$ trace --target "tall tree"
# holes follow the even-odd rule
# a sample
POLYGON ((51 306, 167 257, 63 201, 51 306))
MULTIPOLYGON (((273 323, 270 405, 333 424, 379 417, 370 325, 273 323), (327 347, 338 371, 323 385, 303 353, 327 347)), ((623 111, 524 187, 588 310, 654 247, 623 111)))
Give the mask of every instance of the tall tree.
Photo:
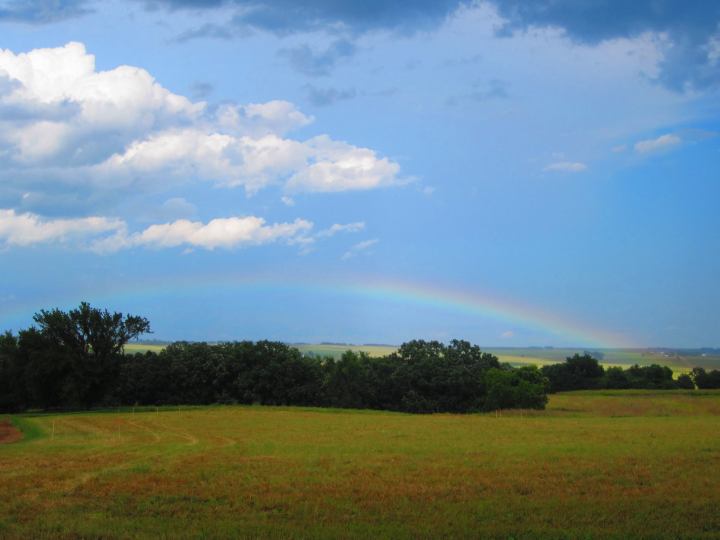
POLYGON ((107 384, 116 376, 120 358, 128 341, 150 331, 150 324, 148 320, 139 316, 114 313, 94 308, 88 302, 82 302, 79 307, 66 312, 59 309, 43 310, 33 316, 43 337, 48 340, 59 356, 70 358, 71 368, 64 391, 69 401, 74 401, 78 405, 89 406, 98 402, 104 397, 107 384))

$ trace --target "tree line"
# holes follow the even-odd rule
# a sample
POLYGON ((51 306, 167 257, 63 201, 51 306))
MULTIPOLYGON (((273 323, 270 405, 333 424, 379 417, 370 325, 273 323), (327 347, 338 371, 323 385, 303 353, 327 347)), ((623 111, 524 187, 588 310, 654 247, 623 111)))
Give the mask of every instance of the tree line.
POLYGON ((215 344, 176 342, 159 351, 124 355, 124 344, 150 331, 150 323, 143 317, 113 313, 82 303, 77 309, 41 311, 34 316, 35 325, 16 334, 0 334, 0 413, 37 409, 86 409, 96 407, 230 403, 378 409, 419 413, 446 412, 460 413, 515 408, 544 409, 548 392, 583 389, 628 388, 720 388, 720 370, 707 372, 700 368, 675 380, 669 368, 657 365, 606 369, 589 353, 574 356, 559 364, 515 368, 467 341, 455 340, 446 345, 437 341, 414 340, 403 344, 395 353, 375 358, 361 352, 346 351, 340 358, 307 356, 285 343, 266 341, 244 341, 215 344))
POLYGON ((103 406, 231 403, 380 409, 418 413, 487 411, 505 408, 545 408, 548 381, 536 366, 514 368, 466 341, 455 340, 449 343, 417 340, 403 344, 396 352, 379 358, 348 350, 341 358, 305 356, 297 349, 283 343, 268 341, 246 341, 215 344, 179 342, 170 345, 160 352, 125 355, 122 348, 128 341, 150 331, 147 319, 97 309, 83 302, 77 309, 41 311, 34 316, 35 325, 16 334, 7 333, 0 337, 0 411, 67 408, 80 409, 103 406))
POLYGON ((696 389, 720 389, 720 370, 707 371, 696 366, 689 374, 680 374, 676 380, 670 367, 654 364, 646 366, 633 365, 627 368, 613 367, 604 368, 594 356, 586 353, 582 355, 576 354, 562 363, 546 365, 541 368, 541 372, 549 381, 548 392, 554 392, 590 389, 696 389))

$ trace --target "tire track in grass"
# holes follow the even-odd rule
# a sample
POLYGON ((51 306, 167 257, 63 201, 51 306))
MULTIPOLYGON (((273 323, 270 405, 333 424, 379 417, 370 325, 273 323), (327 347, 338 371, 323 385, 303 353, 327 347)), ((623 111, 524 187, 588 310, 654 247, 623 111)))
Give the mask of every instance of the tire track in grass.
MULTIPOLYGON (((79 488, 90 481, 107 474, 119 472, 130 469, 140 464, 170 455, 174 452, 174 445, 171 441, 167 441, 166 447, 158 452, 149 453, 144 453, 140 457, 126 461, 122 463, 97 469, 91 472, 82 473, 66 485, 63 490, 67 495, 71 494, 79 488)), ((126 424, 134 427, 152 436, 152 442, 143 442, 139 443, 139 450, 146 446, 156 447, 162 444, 162 435, 158 432, 153 430, 143 423, 131 420, 121 418, 120 421, 126 424)))
MULTIPOLYGON (((188 446, 194 446, 199 444, 200 440, 189 432, 185 431, 178 430, 161 424, 159 427, 168 432, 185 439, 189 441, 188 446)), ((157 426, 158 419, 154 422, 148 422, 149 424, 157 426)))
MULTIPOLYGON (((187 441, 182 445, 186 448, 196 447, 205 442, 188 431, 167 426, 161 420, 117 418, 113 419, 113 423, 132 427, 140 432, 151 436, 143 440, 136 440, 135 435, 131 435, 129 440, 122 437, 120 429, 107 428, 94 422, 88 418, 53 418, 54 427, 52 439, 58 438, 77 444, 85 442, 89 439, 102 448, 110 442, 116 448, 142 452, 139 457, 112 464, 79 474, 60 482, 60 492, 70 495, 89 482, 105 475, 124 471, 145 463, 169 456, 177 452, 177 444, 168 439, 164 440, 164 434, 173 435, 187 441), (150 453, 143 453, 143 449, 148 446, 155 448, 165 446, 161 450, 150 453)), ((209 436, 210 448, 227 448, 239 444, 235 439, 221 435, 209 436)), ((32 498, 42 497, 43 487, 39 485, 32 498)), ((116 460, 121 456, 114 456, 107 459, 116 460)))
MULTIPOLYGON (((67 437, 74 438, 80 437, 93 439, 93 444, 104 445, 111 441, 113 446, 142 452, 145 446, 156 447, 162 443, 162 438, 160 434, 142 423, 124 418, 115 418, 113 422, 131 426, 142 433, 150 434, 151 439, 136 441, 126 441, 118 431, 94 424, 89 418, 59 418, 53 420, 54 425, 52 439, 60 437, 67 441, 67 437), (120 438, 119 445, 116 437, 120 438), (71 433, 62 433, 67 430, 71 433)), ((168 442, 168 447, 158 452, 144 453, 139 457, 79 474, 60 483, 62 492, 69 495, 88 482, 105 474, 116 472, 132 468, 146 461, 156 459, 173 452, 172 443, 168 442)), ((118 455, 110 459, 118 459, 118 455)))
POLYGON ((124 420, 124 422, 150 434, 154 438, 155 444, 160 443, 162 437, 158 433, 150 429, 150 428, 139 423, 131 420, 124 420))

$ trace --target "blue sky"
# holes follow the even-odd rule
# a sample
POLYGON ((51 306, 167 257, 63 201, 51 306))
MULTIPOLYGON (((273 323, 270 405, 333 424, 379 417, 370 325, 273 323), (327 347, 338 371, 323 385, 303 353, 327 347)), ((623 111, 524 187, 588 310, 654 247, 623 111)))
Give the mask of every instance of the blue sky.
POLYGON ((260 339, 394 343, 413 338, 466 338, 482 345, 720 346, 720 211, 720 105, 720 7, 710 2, 652 1, 624 2, 516 0, 387 2, 256 0, 0 2, 0 327, 15 330, 31 324, 33 312, 46 307, 71 307, 81 300, 150 318, 157 339, 260 339))

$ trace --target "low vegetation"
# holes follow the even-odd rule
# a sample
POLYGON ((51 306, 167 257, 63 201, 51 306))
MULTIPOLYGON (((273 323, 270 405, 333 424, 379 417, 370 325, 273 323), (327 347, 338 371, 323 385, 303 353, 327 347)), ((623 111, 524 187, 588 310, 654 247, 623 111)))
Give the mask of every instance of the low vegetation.
POLYGON ((125 409, 102 413, 49 414, 18 416, 15 422, 30 436, 22 441, 0 446, 0 537, 5 538, 339 538, 384 538, 711 539, 720 531, 720 487, 715 474, 720 457, 720 394, 716 391, 593 391, 552 394, 546 410, 517 410, 468 415, 410 415, 393 412, 251 406, 125 409))

